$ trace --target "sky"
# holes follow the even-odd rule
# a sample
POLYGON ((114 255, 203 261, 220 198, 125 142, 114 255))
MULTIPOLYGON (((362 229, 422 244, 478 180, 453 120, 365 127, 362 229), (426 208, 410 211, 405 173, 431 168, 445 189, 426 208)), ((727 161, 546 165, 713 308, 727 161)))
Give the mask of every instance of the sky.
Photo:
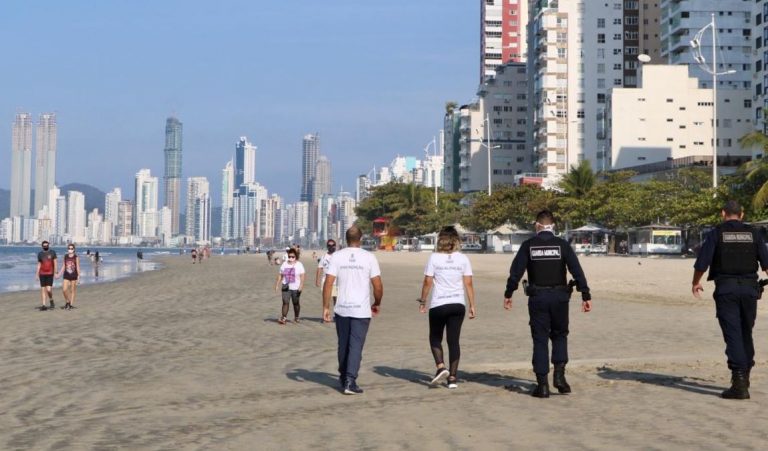
POLYGON ((182 177, 208 176, 216 205, 220 202, 221 170, 234 153, 235 144, 242 135, 257 146, 256 178, 272 193, 278 193, 291 203, 299 198, 301 182, 301 148, 303 135, 316 132, 320 135, 320 151, 332 161, 333 190, 353 191, 356 176, 389 162, 397 155, 422 156, 427 143, 440 131, 446 101, 468 102, 474 99, 479 80, 479 2, 471 0, 389 0, 385 1, 319 0, 42 0, 34 1, 5 1, 0 4, 0 46, 3 62, 0 79, 0 189, 10 187, 11 127, 16 112, 30 112, 36 120, 41 112, 56 112, 58 127, 57 184, 84 182, 106 191, 121 186, 124 198, 133 199, 133 175, 143 167, 162 179, 165 120, 174 114, 184 123, 182 177))

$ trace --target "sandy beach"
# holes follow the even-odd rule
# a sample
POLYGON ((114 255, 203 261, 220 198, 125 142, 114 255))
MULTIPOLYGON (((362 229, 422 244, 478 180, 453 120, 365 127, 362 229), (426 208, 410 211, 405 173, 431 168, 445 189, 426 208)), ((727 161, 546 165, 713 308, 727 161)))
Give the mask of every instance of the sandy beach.
MULTIPOLYGON (((526 394, 535 379, 531 369, 531 347, 526 300, 518 291, 512 312, 502 309, 502 295, 512 255, 472 255, 479 317, 464 322, 458 390, 428 386, 434 367, 427 340, 427 317, 418 313, 416 302, 428 253, 379 253, 385 292, 381 315, 372 321, 359 379, 364 395, 344 396, 337 390, 335 327, 321 322, 320 289, 314 286, 315 265, 306 251, 301 258, 310 273, 302 299, 302 324, 277 325, 280 297, 273 291, 276 272, 263 255, 217 256, 195 266, 185 257, 166 257, 165 268, 118 282, 80 287, 76 311, 37 312, 38 291, 0 294, 3 315, 0 336, 0 449, 492 449, 765 449, 768 438, 768 311, 762 300, 755 331, 757 365, 752 375, 751 401, 728 401, 717 396, 729 383, 722 340, 711 297, 713 285, 707 282, 703 300, 696 300, 689 294, 693 260, 595 256, 581 257, 593 293, 594 311, 581 314, 576 296, 572 302, 568 374, 574 393, 540 400, 526 394)), ((58 305, 65 303, 58 288, 55 297, 58 305)))

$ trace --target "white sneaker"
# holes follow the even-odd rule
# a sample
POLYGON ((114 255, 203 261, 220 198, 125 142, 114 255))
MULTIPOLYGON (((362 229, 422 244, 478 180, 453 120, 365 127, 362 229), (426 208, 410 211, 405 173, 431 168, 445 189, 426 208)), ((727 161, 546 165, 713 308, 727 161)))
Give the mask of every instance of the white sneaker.
POLYGON ((457 389, 458 387, 457 380, 453 379, 455 380, 452 380, 448 381, 447 386, 448 389, 457 389))
POLYGON ((450 374, 447 368, 439 368, 430 383, 434 385, 439 383, 446 379, 449 375, 450 374))

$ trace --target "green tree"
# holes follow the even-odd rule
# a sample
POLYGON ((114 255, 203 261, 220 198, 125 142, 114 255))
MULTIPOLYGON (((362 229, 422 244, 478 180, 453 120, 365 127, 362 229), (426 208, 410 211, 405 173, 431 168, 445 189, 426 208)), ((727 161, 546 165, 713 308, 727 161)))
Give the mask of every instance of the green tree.
POLYGON ((565 174, 559 183, 559 186, 567 196, 571 197, 580 198, 587 196, 596 183, 596 176, 593 171, 590 162, 586 160, 582 160, 577 166, 572 166, 567 174, 565 174))

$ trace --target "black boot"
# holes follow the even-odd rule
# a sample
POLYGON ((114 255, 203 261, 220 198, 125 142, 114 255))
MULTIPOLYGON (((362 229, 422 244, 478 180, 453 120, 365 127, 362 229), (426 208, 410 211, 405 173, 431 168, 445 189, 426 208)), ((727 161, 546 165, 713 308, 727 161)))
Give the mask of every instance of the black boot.
POLYGON ((571 387, 567 382, 565 378, 565 364, 555 364, 554 367, 553 382, 553 386, 562 394, 571 393, 571 387))
POLYGON ((731 387, 728 389, 722 392, 721 396, 726 399, 749 399, 747 371, 743 370, 733 370, 732 372, 731 387))
POLYGON ((750 368, 746 370, 746 387, 749 388, 750 388, 750 380, 751 368, 750 368))
POLYGON ((550 393, 547 376, 546 374, 541 375, 537 374, 537 384, 531 393, 532 397, 544 398, 548 398, 550 395, 550 393))

